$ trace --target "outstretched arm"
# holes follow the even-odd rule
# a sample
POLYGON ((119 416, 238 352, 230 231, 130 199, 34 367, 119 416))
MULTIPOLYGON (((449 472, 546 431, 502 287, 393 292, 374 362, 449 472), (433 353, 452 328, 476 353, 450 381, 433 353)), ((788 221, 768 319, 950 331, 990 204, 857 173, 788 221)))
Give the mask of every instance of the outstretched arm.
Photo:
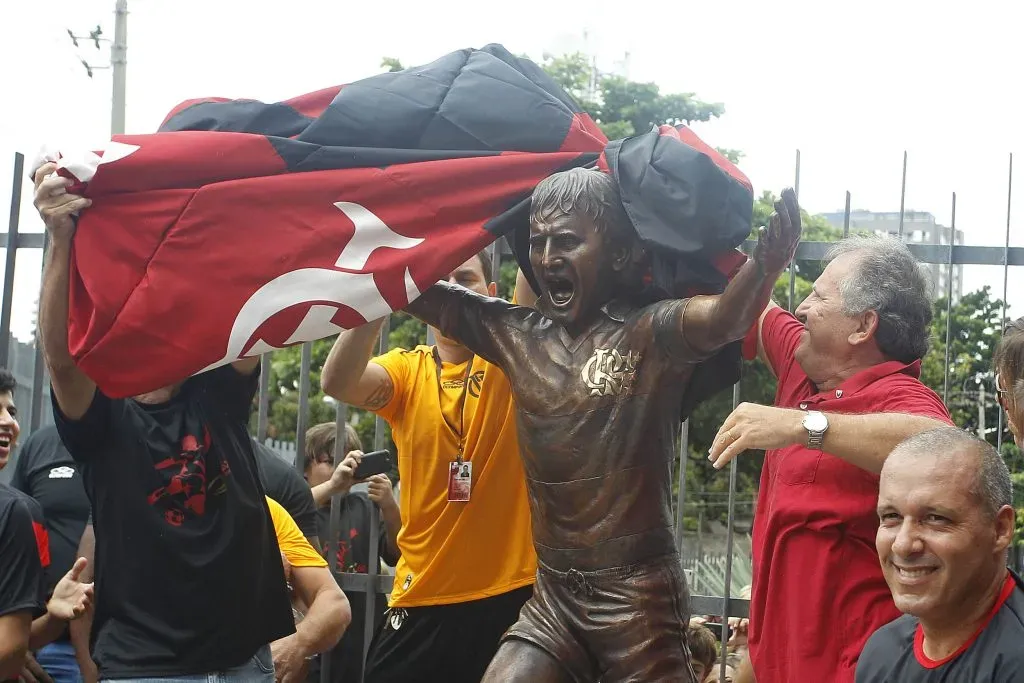
POLYGON ((682 334, 690 347, 701 354, 710 354, 729 343, 743 338, 770 302, 774 283, 792 259, 800 239, 801 225, 799 210, 794 191, 787 188, 775 203, 775 209, 767 229, 761 227, 754 255, 740 270, 721 295, 695 297, 689 301, 682 318, 682 334))
POLYGON ((505 315, 514 309, 528 311, 525 307, 517 307, 501 299, 483 296, 464 287, 441 281, 424 291, 422 295, 406 307, 407 312, 438 330, 446 337, 459 342, 475 354, 496 365, 503 366, 506 354, 502 351, 508 346, 509 319, 505 315))
POLYGON ((76 228, 74 215, 91 204, 90 200, 66 192, 69 180, 56 176, 46 177, 56 169, 56 164, 45 164, 35 174, 35 205, 45 224, 51 240, 45 259, 40 303, 39 322, 43 352, 56 400, 62 412, 71 420, 79 420, 91 404, 96 386, 76 365, 69 351, 67 322, 69 311, 69 275, 72 238, 76 228))

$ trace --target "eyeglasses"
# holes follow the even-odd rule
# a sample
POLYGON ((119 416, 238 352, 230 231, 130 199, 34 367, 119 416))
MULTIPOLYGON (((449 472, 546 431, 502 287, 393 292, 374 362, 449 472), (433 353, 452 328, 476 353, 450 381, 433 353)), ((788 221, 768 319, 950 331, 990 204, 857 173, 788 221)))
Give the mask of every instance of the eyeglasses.
POLYGON ((1004 410, 1009 411, 1008 401, 1007 399, 1008 391, 1002 385, 1000 373, 995 373, 995 389, 997 393, 997 399, 1000 405, 1004 410))

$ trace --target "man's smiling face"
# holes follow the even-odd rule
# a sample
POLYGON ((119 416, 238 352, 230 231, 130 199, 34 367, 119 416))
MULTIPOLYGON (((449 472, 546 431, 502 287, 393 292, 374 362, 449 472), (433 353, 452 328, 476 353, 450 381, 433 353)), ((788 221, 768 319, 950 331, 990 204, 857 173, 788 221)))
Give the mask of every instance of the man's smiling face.
POLYGON ((20 432, 20 426, 17 419, 17 408, 11 391, 0 392, 0 470, 7 464, 20 432))

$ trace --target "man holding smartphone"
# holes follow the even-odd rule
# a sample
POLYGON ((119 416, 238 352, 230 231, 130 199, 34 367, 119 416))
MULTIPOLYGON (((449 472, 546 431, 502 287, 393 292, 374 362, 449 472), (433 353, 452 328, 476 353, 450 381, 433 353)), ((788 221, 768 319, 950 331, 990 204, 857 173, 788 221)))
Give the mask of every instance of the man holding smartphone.
MULTIPOLYGON (((364 683, 412 683, 441 680, 451 683, 479 683, 506 629, 517 620, 521 607, 531 595, 536 569, 524 473, 519 456, 511 391, 503 372, 434 330, 437 345, 395 350, 370 360, 381 328, 379 320, 340 334, 321 373, 324 392, 349 405, 374 411, 389 422, 398 452, 398 468, 403 487, 400 504, 403 527, 398 539, 400 553, 388 616, 371 645, 366 664, 364 683)), ((447 280, 483 295, 495 296, 489 253, 481 252, 454 270, 447 280)), ((531 305, 535 297, 520 274, 515 299, 522 305, 531 305)))
MULTIPOLYGON (((342 451, 344 458, 335 467, 336 422, 317 424, 307 431, 302 468, 317 506, 317 526, 323 554, 336 553, 338 572, 367 573, 369 565, 382 560, 393 568, 399 560, 397 538, 401 525, 401 516, 390 481, 384 472, 392 469, 386 451, 363 455, 361 442, 353 427, 346 424, 342 451), (337 539, 330 536, 331 496, 341 495, 337 539), (372 515, 379 515, 378 555, 370 557, 372 515), (368 492, 350 492, 351 486, 361 480, 366 480, 368 492)), ((352 624, 330 654, 332 680, 361 681, 363 676, 364 626, 367 615, 372 611, 376 624, 382 621, 386 605, 384 597, 376 594, 371 602, 364 593, 353 590, 349 596, 352 614, 352 624)), ((311 664, 307 682, 319 683, 321 662, 318 656, 311 664)))

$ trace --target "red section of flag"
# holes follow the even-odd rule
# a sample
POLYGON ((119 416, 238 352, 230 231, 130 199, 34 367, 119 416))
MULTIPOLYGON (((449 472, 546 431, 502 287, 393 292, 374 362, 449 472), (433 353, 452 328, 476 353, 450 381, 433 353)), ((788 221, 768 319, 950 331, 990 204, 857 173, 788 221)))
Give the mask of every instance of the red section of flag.
POLYGON ((344 86, 334 86, 299 96, 282 103, 290 106, 300 113, 314 119, 320 116, 324 111, 328 107, 344 86))
POLYGON ((326 321, 345 329, 404 307, 413 297, 496 237, 482 226, 509 206, 509 199, 528 194, 541 179, 579 159, 577 153, 517 154, 286 174, 262 136, 221 133, 162 133, 116 139, 140 147, 137 152, 100 168, 87 190, 95 204, 82 214, 74 243, 70 298, 69 345, 76 362, 109 396, 130 396, 170 384, 211 366, 246 354, 326 336, 326 321), (160 178, 148 178, 143 188, 127 191, 139 174, 133 168, 160 169, 160 178), (363 238, 354 237, 356 222, 363 222, 363 238), (188 146, 168 144, 188 135, 188 146), (303 336, 312 325, 321 332, 303 336))
POLYGON ((574 117, 569 130, 561 146, 561 151, 590 150, 597 152, 601 151, 608 142, 607 138, 590 116, 580 111, 574 117))

